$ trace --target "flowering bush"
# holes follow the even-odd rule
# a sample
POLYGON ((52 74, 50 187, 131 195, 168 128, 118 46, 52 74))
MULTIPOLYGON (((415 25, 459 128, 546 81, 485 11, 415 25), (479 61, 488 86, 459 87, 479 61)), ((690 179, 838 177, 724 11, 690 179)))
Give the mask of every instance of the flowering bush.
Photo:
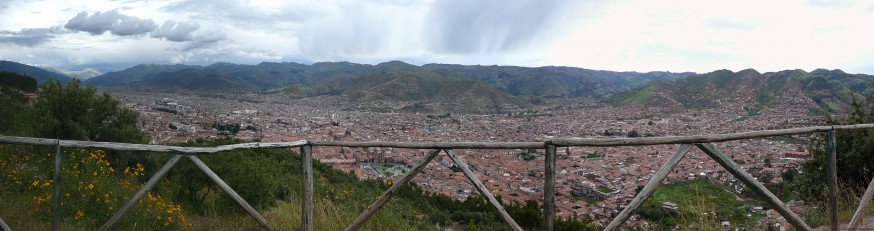
MULTIPOLYGON (((67 149, 64 153, 64 162, 62 178, 62 208, 64 220, 97 225, 104 223, 132 196, 143 186, 138 180, 144 176, 145 169, 141 163, 126 167, 120 173, 107 160, 104 150, 67 149)), ((26 151, 19 147, 7 145, 0 145, 0 155, 9 156, 0 158, 0 184, 2 188, 20 191, 34 191, 38 193, 32 198, 33 213, 41 217, 51 218, 52 192, 54 183, 52 179, 53 167, 53 153, 41 154, 26 151)), ((126 220, 135 223, 139 226, 161 227, 165 229, 180 228, 190 226, 180 206, 159 195, 148 193, 138 204, 128 212, 126 220)))

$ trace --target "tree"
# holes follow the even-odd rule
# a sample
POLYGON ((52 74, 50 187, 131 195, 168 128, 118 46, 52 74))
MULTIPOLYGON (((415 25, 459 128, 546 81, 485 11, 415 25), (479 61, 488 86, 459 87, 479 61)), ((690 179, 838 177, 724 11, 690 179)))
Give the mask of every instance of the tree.
MULTIPOLYGON (((854 191, 864 190, 872 176, 874 165, 874 142, 874 129, 867 129, 863 130, 857 130, 841 131, 836 134, 836 159, 838 168, 836 173, 839 181, 854 191)), ((821 133, 812 141, 809 149, 811 158, 802 164, 802 171, 794 177, 793 186, 799 190, 798 194, 806 201, 825 201, 826 179, 827 174, 826 135, 821 133)), ((857 124, 864 123, 874 123, 874 117, 868 112, 860 101, 853 95, 849 114, 846 120, 839 120, 827 115, 826 120, 827 125, 857 124)))
POLYGON ((112 98, 108 93, 98 94, 93 87, 81 88, 79 80, 74 80, 63 86, 59 81, 50 81, 40 86, 39 98, 34 104, 34 114, 39 116, 36 120, 35 135, 41 137, 64 139, 116 142, 141 143, 146 140, 144 135, 136 126, 138 114, 134 111, 120 106, 118 101, 112 98))
POLYGON ((765 157, 763 161, 764 162, 764 166, 770 168, 772 167, 772 161, 770 157, 765 157))

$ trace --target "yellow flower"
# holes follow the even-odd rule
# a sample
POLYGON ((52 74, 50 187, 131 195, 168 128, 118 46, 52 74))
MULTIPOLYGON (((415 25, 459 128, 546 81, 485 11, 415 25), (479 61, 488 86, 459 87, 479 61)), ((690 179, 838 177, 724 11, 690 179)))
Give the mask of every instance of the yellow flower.
POLYGON ((89 184, 88 187, 89 189, 93 189, 94 185, 93 184, 89 184))
POLYGON ((39 185, 40 181, 39 183, 39 180, 35 180, 32 184, 32 186, 36 186, 39 185))
POLYGON ((80 210, 81 211, 77 211, 75 215, 77 218, 80 218, 84 216, 84 212, 80 210))

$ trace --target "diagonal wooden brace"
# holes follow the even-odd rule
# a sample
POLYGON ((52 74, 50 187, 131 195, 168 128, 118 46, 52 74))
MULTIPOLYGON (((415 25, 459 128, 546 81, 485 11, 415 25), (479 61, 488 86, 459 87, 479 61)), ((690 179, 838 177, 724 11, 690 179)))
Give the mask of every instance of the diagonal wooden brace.
POLYGON ((0 230, 7 231, 11 231, 12 229, 4 222, 2 218, 0 218, 0 230))
POLYGON ((405 174, 399 181, 394 183, 387 191, 383 193, 377 201, 373 204, 352 223, 344 230, 349 231, 358 230, 388 202, 399 189, 410 181, 420 172, 425 168, 430 161, 434 159, 441 150, 434 150, 427 155, 412 169, 405 174))
POLYGON ((510 227, 512 229, 516 231, 522 231, 522 229, 505 210, 502 206, 491 193, 473 173, 468 166, 460 157, 450 150, 444 150, 446 153, 453 161, 463 172, 466 177, 472 182, 481 195, 483 195, 488 201, 491 204, 497 209, 501 217, 510 227))
POLYGON ((688 144, 683 144, 668 160, 662 167, 650 180, 628 205, 622 210, 618 216, 613 219, 605 229, 606 230, 617 230, 623 223, 629 219, 642 203, 653 194, 656 188, 669 174, 678 164, 689 150, 691 149, 692 145, 688 144))
POLYGON ((133 197, 129 199, 127 203, 116 212, 99 230, 103 231, 108 230, 112 230, 115 226, 128 211, 139 202, 154 185, 179 161, 182 155, 175 155, 157 172, 146 183, 133 197))
POLYGON ((756 193, 764 198, 766 202, 785 218, 785 219, 797 229, 807 231, 813 230, 796 214, 787 208, 782 201, 774 195, 764 186, 754 178, 730 158, 714 147, 712 144, 704 143, 695 145, 724 168, 756 193))
POLYGON ((226 193, 241 206, 243 207, 245 211, 257 221, 264 229, 269 230, 270 229, 266 222, 266 219, 251 206, 217 175, 203 162, 195 156, 191 155, 188 158, 210 178, 215 183, 226 193))

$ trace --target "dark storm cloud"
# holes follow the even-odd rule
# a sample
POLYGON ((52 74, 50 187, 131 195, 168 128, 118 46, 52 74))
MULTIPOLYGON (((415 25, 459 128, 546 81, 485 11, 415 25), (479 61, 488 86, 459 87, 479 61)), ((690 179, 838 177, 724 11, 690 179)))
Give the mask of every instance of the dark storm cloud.
POLYGON ((318 10, 317 6, 308 6, 305 4, 282 4, 266 9, 258 6, 249 1, 229 0, 186 0, 168 5, 161 9, 168 12, 175 12, 194 13, 198 18, 202 18, 225 21, 234 24, 250 26, 268 26, 278 22, 283 22, 294 21, 299 22, 313 17, 318 10), (256 25, 248 25, 252 23, 256 23, 256 25))
POLYGON ((162 26, 155 30, 149 35, 154 38, 163 38, 169 40, 167 41, 180 42, 191 41, 195 39, 193 33, 199 29, 199 24, 191 22, 180 22, 178 23, 172 20, 168 20, 162 24, 162 26))
POLYGON ((211 47, 214 44, 227 39, 227 36, 223 33, 216 31, 209 31, 207 32, 200 32, 194 35, 193 36, 192 40, 188 41, 181 47, 180 51, 189 51, 211 47))
POLYGON ((141 19, 137 17, 124 15, 114 10, 110 11, 104 12, 99 11, 90 16, 87 12, 82 12, 68 21, 64 27, 74 31, 83 31, 94 35, 98 35, 108 31, 115 35, 122 36, 139 35, 151 32, 157 28, 157 26, 152 19, 141 19))
POLYGON ((433 35, 432 48, 438 52, 458 53, 499 52, 514 50, 530 44, 548 28, 553 28, 563 14, 558 12, 566 9, 573 8, 570 1, 554 1, 544 2, 540 0, 528 0, 514 1, 492 0, 473 1, 461 0, 436 1, 431 11, 428 22, 434 23, 430 26, 433 35))
POLYGON ((217 31, 204 31, 200 29, 200 25, 195 22, 178 22, 171 20, 167 20, 160 27, 151 19, 143 19, 136 17, 122 14, 115 10, 104 12, 97 12, 90 15, 86 12, 82 12, 68 21, 64 27, 72 31, 82 31, 87 32, 93 35, 99 35, 108 31, 115 35, 120 36, 148 35, 153 38, 162 39, 183 44, 173 49, 181 51, 188 51, 206 48, 214 44, 227 39, 227 37, 224 33, 217 31))
POLYGON ((0 43, 11 43, 23 46, 31 47, 40 45, 49 41, 58 35, 68 32, 61 27, 53 27, 51 28, 28 28, 17 31, 7 31, 9 30, 0 31, 0 43))

